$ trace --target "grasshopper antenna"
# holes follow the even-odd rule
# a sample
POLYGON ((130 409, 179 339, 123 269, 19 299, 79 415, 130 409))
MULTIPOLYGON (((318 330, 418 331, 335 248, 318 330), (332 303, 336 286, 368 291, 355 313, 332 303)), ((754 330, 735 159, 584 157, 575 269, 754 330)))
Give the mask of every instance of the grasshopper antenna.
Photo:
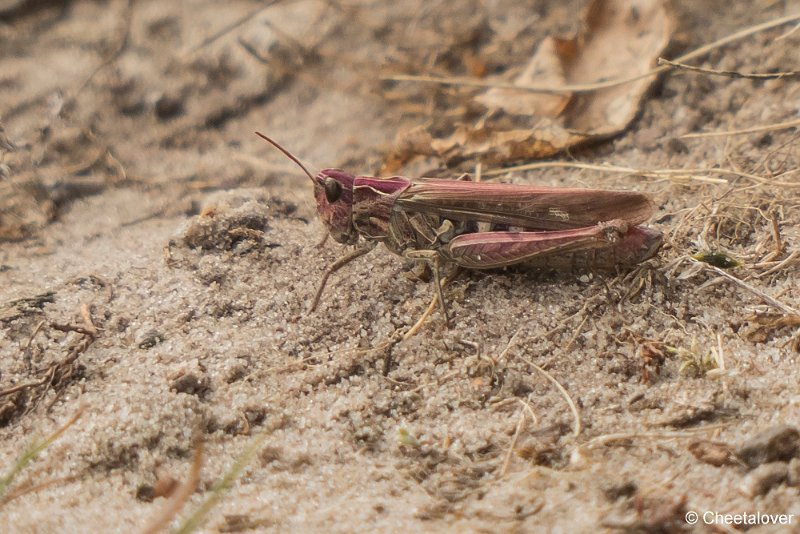
POLYGON ((300 162, 298 158, 278 143, 265 135, 259 132, 254 133, 266 141, 271 144, 299 166, 312 181, 314 181, 314 178, 304 165, 300 162))

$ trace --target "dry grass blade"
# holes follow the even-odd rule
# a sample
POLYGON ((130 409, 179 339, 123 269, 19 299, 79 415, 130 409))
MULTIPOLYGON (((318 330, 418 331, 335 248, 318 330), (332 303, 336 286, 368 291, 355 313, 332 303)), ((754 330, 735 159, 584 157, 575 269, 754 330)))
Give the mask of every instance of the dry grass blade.
POLYGON ((789 121, 742 129, 734 130, 710 132, 694 133, 687 134, 680 136, 681 139, 704 138, 709 137, 728 136, 732 136, 766 132, 792 128, 796 127, 800 127, 800 119, 789 121))
POLYGON ((266 439, 271 433, 271 429, 267 429, 256 436, 221 479, 214 483, 210 491, 210 495, 177 529, 173 531, 176 534, 187 534, 193 532, 199 528, 208 513, 217 505, 239 477, 261 447, 266 439))
POLYGON ((523 361, 529 365, 555 385, 555 386, 564 398, 568 405, 572 413, 574 421, 573 426, 573 434, 575 437, 579 436, 582 430, 582 425, 580 415, 576 405, 566 390, 554 377, 541 367, 526 358, 522 358, 523 361))
POLYGON ((218 31, 205 38, 197 45, 188 51, 185 55, 190 56, 194 54, 198 51, 213 43, 220 38, 240 27, 261 13, 279 2, 281 0, 273 0, 266 3, 266 5, 261 5, 238 19, 227 25, 218 31))
POLYGON ((758 297, 764 302, 787 314, 791 314, 798 315, 800 312, 792 307, 781 302, 733 275, 718 267, 701 262, 692 258, 689 258, 690 261, 702 265, 705 269, 713 271, 723 277, 733 282, 737 285, 747 290, 758 297))
MULTIPOLYGON (((416 335, 433 312, 439 301, 438 292, 435 292, 428 307, 427 308, 416 322, 402 337, 401 342, 404 342, 416 335)), ((457 273, 450 276, 449 278, 446 276, 441 278, 441 288, 444 289, 449 282, 457 275, 457 273)))
POLYGON ((3 496, 17 475, 23 470, 66 431, 70 427, 81 417, 84 408, 80 407, 74 415, 63 425, 43 440, 31 444, 16 461, 9 473, 0 479, 0 497, 3 496))
MULTIPOLYGON (((679 181, 689 180, 724 185, 729 184, 728 180, 703 176, 695 176, 699 174, 713 174, 728 175, 748 179, 760 184, 792 188, 800 187, 800 183, 781 181, 731 169, 721 168, 656 169, 638 169, 624 166, 589 164, 577 162, 559 161, 547 161, 495 169, 484 172, 484 176, 493 176, 516 171, 524 171, 548 168, 577 168, 604 172, 625 174, 656 178, 664 178, 679 181)), ((795 172, 787 171, 782 176, 795 172)))
POLYGON ((665 65, 677 70, 684 70, 702 74, 740 79, 773 80, 771 79, 793 78, 800 77, 800 71, 781 72, 773 73, 745 73, 737 71, 728 71, 705 68, 689 65, 682 63, 667 60, 663 58, 658 58, 658 65, 665 65))
POLYGON ((607 445, 611 443, 636 439, 653 439, 658 440, 677 439, 694 438, 699 433, 719 430, 729 425, 727 424, 714 424, 681 431, 645 432, 641 432, 633 431, 602 435, 592 439, 580 447, 585 450, 589 450, 607 445))
POLYGON ((519 437, 525 425, 526 417, 526 409, 522 408, 517 425, 505 457, 499 476, 500 479, 505 476, 510 465, 512 455, 517 443, 519 437))
POLYGON ((190 468, 187 480, 183 483, 170 500, 142 532, 142 534, 156 534, 164 530, 177 515, 189 499, 196 489, 199 482, 202 469, 204 448, 202 440, 197 440, 193 456, 192 464, 190 468))

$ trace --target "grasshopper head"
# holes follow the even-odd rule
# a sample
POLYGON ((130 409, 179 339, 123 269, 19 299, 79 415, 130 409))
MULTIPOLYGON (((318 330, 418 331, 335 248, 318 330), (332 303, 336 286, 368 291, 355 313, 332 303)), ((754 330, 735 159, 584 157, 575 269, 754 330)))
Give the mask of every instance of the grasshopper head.
POLYGON ((352 222, 353 192, 355 176, 338 169, 323 169, 315 178, 302 163, 299 159, 275 141, 261 133, 255 132, 258 136, 270 143, 301 168, 314 184, 314 193, 319 215, 334 239, 338 242, 344 244, 354 244, 359 240, 359 235, 352 222))
POLYGON ((317 205, 317 210, 321 219, 328 229, 333 239, 342 244, 355 244, 358 240, 358 234, 353 225, 352 218, 353 196, 353 187, 355 176, 338 169, 323 169, 314 179, 314 193, 317 205))

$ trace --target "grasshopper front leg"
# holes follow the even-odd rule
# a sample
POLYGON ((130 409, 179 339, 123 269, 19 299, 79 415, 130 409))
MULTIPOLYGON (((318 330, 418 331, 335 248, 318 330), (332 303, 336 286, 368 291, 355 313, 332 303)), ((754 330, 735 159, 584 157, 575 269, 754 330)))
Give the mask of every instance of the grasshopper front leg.
POLYGON ((364 245, 354 250, 348 254, 340 258, 329 267, 323 275, 322 279, 319 286, 311 306, 309 312, 315 311, 320 301, 321 297, 330 275, 334 273, 355 259, 368 253, 374 249, 377 243, 377 241, 367 240, 364 245))

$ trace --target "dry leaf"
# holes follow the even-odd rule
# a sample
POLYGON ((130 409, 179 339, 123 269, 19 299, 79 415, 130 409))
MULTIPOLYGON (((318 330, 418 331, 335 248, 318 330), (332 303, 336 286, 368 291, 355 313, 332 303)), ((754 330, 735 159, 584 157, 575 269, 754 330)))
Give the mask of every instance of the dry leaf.
MULTIPOLYGON (((624 131, 637 114, 641 99, 654 78, 650 77, 610 88, 579 94, 548 94, 493 88, 475 97, 472 106, 478 105, 487 109, 487 113, 477 125, 455 126, 453 135, 431 141, 431 148, 450 165, 468 159, 493 164, 547 157, 587 140, 612 136, 624 131)), ((548 37, 539 47, 524 70, 514 82, 518 85, 558 86, 593 83, 636 76, 651 69, 669 40, 672 26, 662 0, 594 0, 587 9, 582 32, 574 38, 548 37)), ((400 143, 404 150, 390 155, 394 167, 410 159, 409 143, 400 143)))
POLYGON ((471 130, 461 127, 450 138, 433 140, 431 146, 442 158, 449 162, 453 162, 468 159, 480 159, 483 163, 499 164, 511 161, 530 158, 532 153, 539 157, 546 157, 561 151, 565 146, 569 146, 584 139, 560 127, 556 121, 543 118, 534 128, 528 129, 503 130, 492 132, 487 129, 471 130))
MULTIPOLYGON (((586 22, 588 31, 579 42, 574 62, 566 66, 568 83, 589 83, 611 79, 622 79, 646 72, 654 67, 658 57, 668 43, 672 28, 671 21, 661 0, 598 0, 590 6, 586 22)), ((578 96, 573 101, 565 119, 565 126, 593 136, 613 135, 623 131, 636 115, 641 98, 655 78, 644 78, 634 82, 578 96)))
MULTIPOLYGON (((517 90, 492 88, 474 99, 491 110, 501 110, 511 114, 528 115, 542 117, 558 117, 570 100, 570 95, 553 95, 521 92, 517 90)), ((558 51, 560 47, 565 41, 549 36, 541 45, 521 75, 513 82, 518 85, 550 85, 557 87, 569 83, 566 77, 564 64, 558 51)))

